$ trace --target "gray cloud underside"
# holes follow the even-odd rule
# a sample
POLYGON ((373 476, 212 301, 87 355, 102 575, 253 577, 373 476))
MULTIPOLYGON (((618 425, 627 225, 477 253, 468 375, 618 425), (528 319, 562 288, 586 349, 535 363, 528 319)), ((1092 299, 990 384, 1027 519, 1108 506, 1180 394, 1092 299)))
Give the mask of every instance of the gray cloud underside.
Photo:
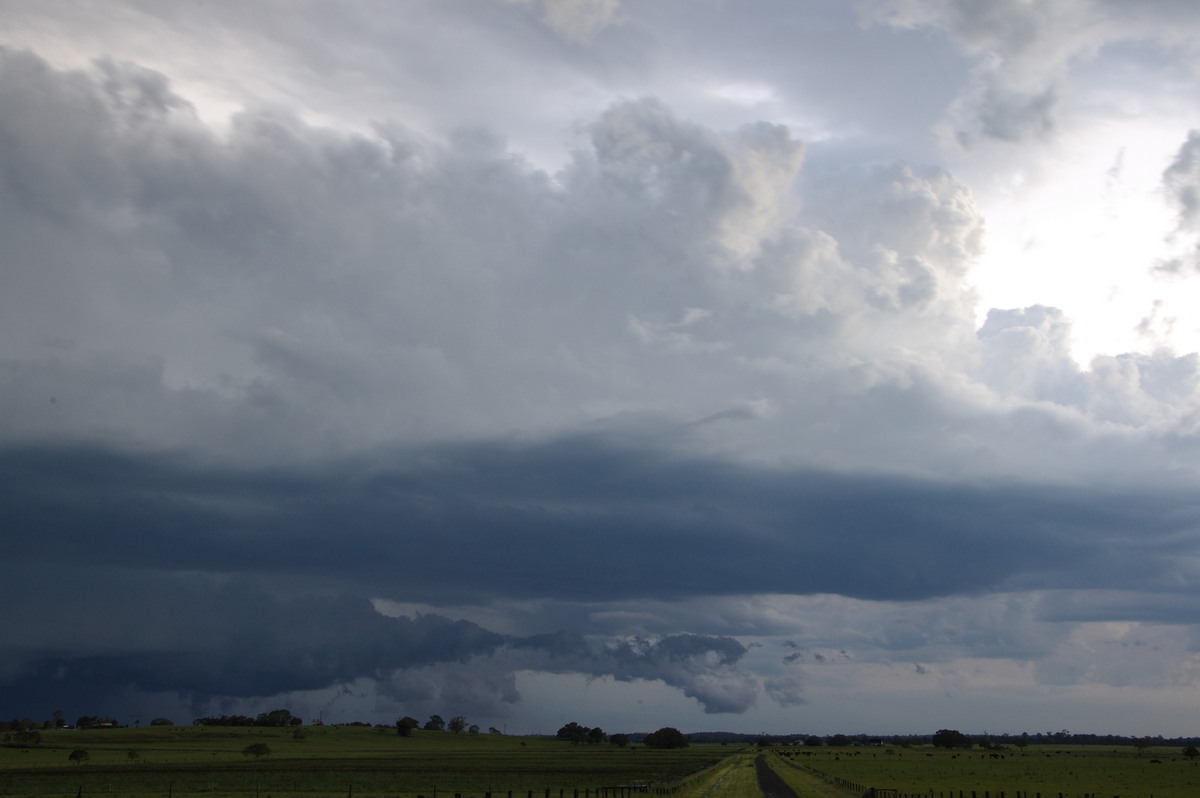
POLYGON ((610 441, 598 433, 528 444, 497 442, 382 452, 324 466, 253 468, 219 466, 181 456, 135 454, 96 447, 8 448, 0 458, 5 523, 21 532, 5 541, 7 562, 312 577, 356 584, 378 597, 431 601, 502 596, 580 600, 752 593, 833 593, 869 599, 910 599, 1020 587, 1168 585, 1176 557, 1191 550, 1199 510, 1191 497, 1168 492, 973 484, 738 466, 610 441))
MULTIPOLYGON (((598 433, 536 442, 498 441, 380 452, 318 466, 238 468, 178 454, 145 454, 89 445, 7 449, 0 453, 0 514, 16 533, 5 539, 2 594, 8 611, 3 695, 15 707, 43 701, 83 705, 133 692, 179 694, 200 713, 206 702, 317 690, 368 678, 399 705, 440 710, 448 703, 497 716, 521 698, 513 677, 520 670, 662 681, 700 702, 707 712, 744 712, 764 695, 787 706, 803 700, 797 675, 758 676, 739 665, 747 649, 732 637, 680 634, 644 639, 567 632, 517 637, 435 615, 396 618, 381 615, 366 597, 458 605, 525 599, 622 605, 724 595, 829 593, 866 599, 899 601, 1018 588, 1136 588, 1142 599, 1078 605, 1065 598, 1044 605, 1045 620, 1139 618, 1152 622, 1189 620, 1186 562, 1194 551, 1198 510, 1191 498, 1168 492, 1049 488, 1015 483, 994 486, 736 465, 629 442, 627 435, 598 433)), ((937 627, 909 618, 878 630, 880 648, 908 649, 937 627)), ((1029 647, 1018 637, 996 655, 1010 655, 1029 647)))
POLYGON ((283 594, 261 588, 273 580, 244 576, 228 578, 63 564, 46 572, 34 565, 11 573, 6 604, 18 618, 9 627, 4 647, 6 661, 0 696, 9 712, 31 712, 44 705, 99 706, 129 703, 129 695, 177 695, 197 713, 214 704, 236 706, 238 701, 334 688, 368 678, 380 694, 417 713, 421 707, 438 711, 504 713, 504 705, 521 701, 513 675, 519 670, 660 681, 697 700, 707 712, 743 712, 755 703, 761 680, 737 666, 747 649, 733 638, 677 633, 653 638, 589 636, 567 632, 523 637, 493 633, 474 623, 433 614, 395 617, 380 614, 369 600, 347 594, 283 594), (57 585, 50 595, 38 591, 49 583, 57 585))

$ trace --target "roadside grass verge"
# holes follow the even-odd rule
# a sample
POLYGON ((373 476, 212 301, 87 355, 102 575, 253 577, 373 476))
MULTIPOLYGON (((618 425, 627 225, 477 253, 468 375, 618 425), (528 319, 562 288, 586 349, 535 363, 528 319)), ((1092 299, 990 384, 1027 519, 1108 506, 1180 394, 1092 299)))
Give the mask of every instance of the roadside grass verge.
POLYGON ((755 753, 742 753, 730 757, 714 766, 693 782, 684 790, 677 794, 677 798, 761 798, 762 794, 758 786, 754 763, 755 753))
POLYGON ((788 759, 781 756, 776 752, 770 752, 767 761, 771 768, 800 796, 804 798, 846 798, 851 795, 857 796, 859 793, 845 790, 827 782, 818 776, 804 770, 788 759))

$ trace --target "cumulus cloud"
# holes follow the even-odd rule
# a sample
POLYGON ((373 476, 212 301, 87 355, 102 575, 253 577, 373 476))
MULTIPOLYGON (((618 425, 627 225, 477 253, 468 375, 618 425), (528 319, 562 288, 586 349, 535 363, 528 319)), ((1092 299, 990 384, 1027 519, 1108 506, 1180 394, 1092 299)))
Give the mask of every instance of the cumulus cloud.
POLYGON ((1177 228, 1172 235, 1172 243, 1178 253, 1160 265, 1160 269, 1174 273, 1193 271, 1200 267, 1200 188, 1200 132, 1192 131, 1163 175, 1164 185, 1178 212, 1177 228))
POLYGON ((1183 3, 1153 3, 1137 9, 1116 0, 1074 0, 1057 3, 1030 3, 1019 0, 979 3, 966 0, 870 0, 859 7, 864 19, 902 29, 933 29, 941 31, 975 60, 969 85, 946 111, 952 139, 967 147, 988 139, 1012 143, 1053 134, 1063 94, 1071 91, 1074 75, 1107 45, 1151 43, 1168 49, 1189 51, 1194 66, 1196 51, 1186 40, 1200 27, 1200 14, 1183 3))
POLYGON ((977 334, 983 344, 981 373, 984 380, 1005 395, 1069 405, 1079 404, 1084 390, 1084 376, 1070 354, 1071 338, 1071 323, 1059 309, 1037 306, 1028 308, 1007 310, 992 309, 977 334))

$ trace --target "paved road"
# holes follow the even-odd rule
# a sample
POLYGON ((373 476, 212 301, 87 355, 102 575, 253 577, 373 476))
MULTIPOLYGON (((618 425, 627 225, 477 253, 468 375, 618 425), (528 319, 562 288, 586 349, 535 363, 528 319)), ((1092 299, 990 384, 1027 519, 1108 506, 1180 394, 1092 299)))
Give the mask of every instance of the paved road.
POLYGON ((765 756, 759 755, 755 761, 758 782, 765 798, 799 798, 793 789, 789 786, 767 765, 765 756))

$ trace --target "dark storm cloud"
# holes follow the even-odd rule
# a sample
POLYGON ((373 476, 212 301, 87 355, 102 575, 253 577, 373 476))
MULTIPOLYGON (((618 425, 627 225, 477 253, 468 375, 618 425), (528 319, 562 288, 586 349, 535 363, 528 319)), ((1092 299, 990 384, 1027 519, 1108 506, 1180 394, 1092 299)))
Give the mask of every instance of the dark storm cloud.
POLYGON ((376 596, 412 600, 483 600, 497 596, 578 600, 753 593, 833 593, 869 599, 911 599, 1020 586, 1153 584, 1182 546, 1187 551, 1198 511, 1186 497, 1094 489, 962 484, 799 470, 753 468, 671 454, 669 449, 613 442, 601 433, 526 444, 499 442, 382 452, 322 467, 232 468, 178 456, 140 454, 93 447, 9 448, 0 460, 8 562, 181 571, 302 576, 359 584, 376 596))
POLYGON ((512 679, 518 669, 614 678, 660 680, 701 702, 709 712, 741 712, 754 702, 758 681, 736 667, 746 650, 732 638, 672 634, 652 640, 590 637, 569 633, 523 637, 497 634, 478 625, 433 614, 393 617, 380 614, 367 599, 343 593, 306 593, 295 584, 280 590, 281 581, 247 576, 221 577, 145 572, 121 568, 28 564, 19 571, 7 571, 6 608, 17 619, 9 625, 4 648, 7 674, 0 681, 0 700, 11 713, 34 713, 52 704, 76 708, 127 705, 131 695, 172 694, 200 714, 206 706, 330 688, 368 678, 379 684, 379 692, 412 707, 496 712, 496 705, 521 701, 512 679))
MULTIPOLYGON (((731 638, 683 633, 650 638, 589 635, 569 630, 522 638, 436 615, 389 617, 379 613, 367 597, 465 604, 502 599, 622 602, 760 593, 833 594, 876 600, 909 600, 1012 588, 1105 588, 1178 593, 1174 562, 1193 552, 1200 509, 1183 496, 1013 484, 991 486, 738 465, 682 454, 670 445, 670 432, 644 426, 535 442, 501 441, 384 451, 318 466, 239 468, 184 455, 143 453, 90 446, 9 447, 0 456, 0 513, 5 525, 1 591, 7 610, 2 698, 11 706, 76 705, 133 694, 176 694, 198 713, 207 701, 253 699, 374 680, 380 696, 435 712, 450 704, 494 717, 522 699, 513 674, 526 671, 659 681, 698 701, 706 712, 744 712, 765 695, 784 706, 803 701, 800 674, 759 675, 745 669, 746 645, 731 638)), ((879 630, 881 647, 907 650, 935 644, 941 633, 901 624, 879 630)), ((1163 620, 1160 602, 1106 603, 1110 616, 1163 620)), ((1046 605, 1051 620, 1069 611, 1046 605)))
POLYGON ((70 701, 87 697, 99 702, 127 687, 145 693, 176 692, 199 704, 213 697, 251 697, 322 688, 364 677, 379 677, 396 668, 462 661, 494 650, 505 638, 467 622, 431 615, 392 618, 378 614, 367 599, 345 595, 274 596, 248 578, 218 580, 186 575, 147 574, 129 570, 56 566, 30 569, 36 578, 9 573, 22 589, 34 590, 52 580, 55 595, 32 604, 14 595, 10 607, 26 616, 25 625, 54 621, 61 635, 45 635, 36 630, 10 635, 8 656, 21 665, 18 677, 2 689, 7 704, 17 697, 27 705, 59 695, 70 701), (104 640, 93 640, 87 625, 104 625, 104 640))

